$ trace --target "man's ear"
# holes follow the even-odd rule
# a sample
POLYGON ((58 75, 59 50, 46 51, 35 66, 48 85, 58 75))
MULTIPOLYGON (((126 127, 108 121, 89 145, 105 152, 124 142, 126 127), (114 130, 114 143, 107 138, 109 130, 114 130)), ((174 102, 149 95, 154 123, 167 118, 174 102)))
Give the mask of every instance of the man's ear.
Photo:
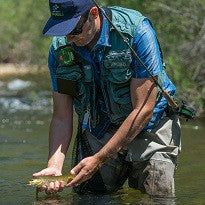
POLYGON ((90 9, 90 13, 95 20, 99 15, 99 11, 97 7, 95 6, 90 9))

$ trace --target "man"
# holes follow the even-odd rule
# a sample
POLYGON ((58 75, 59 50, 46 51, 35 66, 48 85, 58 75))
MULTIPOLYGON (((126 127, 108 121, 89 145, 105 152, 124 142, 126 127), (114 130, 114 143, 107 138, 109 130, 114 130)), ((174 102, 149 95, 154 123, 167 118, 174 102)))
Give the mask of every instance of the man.
POLYGON ((177 156, 180 150, 180 131, 178 119, 168 108, 167 102, 152 79, 137 59, 133 57, 129 49, 102 13, 107 13, 118 30, 123 34, 152 74, 173 97, 176 89, 163 70, 161 51, 153 28, 149 20, 136 11, 118 7, 102 8, 98 9, 91 0, 49 0, 51 16, 43 31, 45 35, 55 36, 52 42, 49 53, 49 66, 53 88, 54 111, 50 127, 49 142, 49 156, 47 168, 33 175, 35 176, 46 175, 61 175, 64 159, 72 137, 73 111, 73 104, 78 115, 79 127, 76 141, 75 166, 70 173, 77 175, 71 182, 66 185, 61 182, 52 182, 49 187, 41 187, 48 193, 61 191, 66 186, 74 186, 77 192, 105 192, 115 191, 122 187, 127 178, 129 186, 154 196, 174 196, 174 173, 176 166, 177 156))

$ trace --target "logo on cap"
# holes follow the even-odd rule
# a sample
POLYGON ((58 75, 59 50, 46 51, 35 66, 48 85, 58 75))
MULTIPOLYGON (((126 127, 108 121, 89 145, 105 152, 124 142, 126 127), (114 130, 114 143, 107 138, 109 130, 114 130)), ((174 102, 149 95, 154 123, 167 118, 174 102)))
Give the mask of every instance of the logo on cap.
POLYGON ((57 3, 51 5, 51 15, 55 17, 60 17, 64 16, 64 14, 62 10, 61 9, 61 5, 59 4, 55 4, 57 3))

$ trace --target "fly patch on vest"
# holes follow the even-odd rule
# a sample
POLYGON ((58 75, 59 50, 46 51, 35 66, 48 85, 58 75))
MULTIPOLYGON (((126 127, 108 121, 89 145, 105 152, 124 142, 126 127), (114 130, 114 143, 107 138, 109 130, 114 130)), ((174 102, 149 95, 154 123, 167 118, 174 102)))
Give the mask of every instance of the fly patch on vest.
POLYGON ((74 52, 72 47, 68 46, 63 47, 59 48, 58 53, 58 59, 61 64, 61 65, 66 66, 70 66, 76 64, 77 60, 77 56, 75 52, 74 52))

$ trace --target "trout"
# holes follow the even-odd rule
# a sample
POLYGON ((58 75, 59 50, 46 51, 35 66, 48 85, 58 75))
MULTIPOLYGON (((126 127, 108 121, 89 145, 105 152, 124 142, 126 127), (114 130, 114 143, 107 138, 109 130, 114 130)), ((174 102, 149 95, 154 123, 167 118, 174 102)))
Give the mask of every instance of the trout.
MULTIPOLYGON (((38 199, 38 197, 39 191, 41 186, 45 185, 46 186, 50 186, 48 185, 52 182, 59 181, 63 181, 64 184, 66 184, 73 180, 74 179, 76 175, 66 174, 67 175, 57 176, 43 176, 33 177, 33 179, 29 181, 28 181, 27 185, 34 186, 36 186, 36 199, 38 199)), ((50 195, 54 195, 56 194, 52 194, 50 195)))
POLYGON ((75 175, 67 174, 66 175, 58 176, 43 176, 33 177, 33 179, 29 181, 28 180, 28 185, 40 187, 44 185, 48 187, 51 182, 59 181, 63 181, 64 184, 66 184, 73 180, 75 177, 75 175))

